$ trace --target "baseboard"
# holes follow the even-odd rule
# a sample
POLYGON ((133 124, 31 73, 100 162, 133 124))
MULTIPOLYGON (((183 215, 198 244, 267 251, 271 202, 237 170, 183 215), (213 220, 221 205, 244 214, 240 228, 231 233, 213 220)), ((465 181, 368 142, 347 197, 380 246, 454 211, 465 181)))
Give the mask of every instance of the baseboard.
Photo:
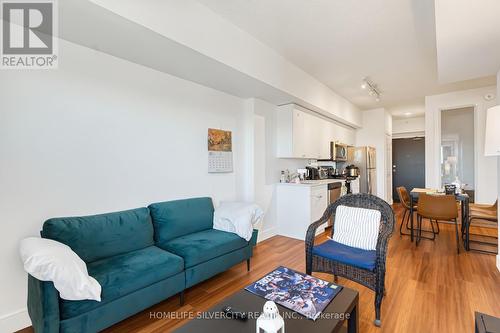
POLYGON ((260 231, 259 230, 258 241, 259 242, 260 242, 277 235, 276 227, 275 227, 264 230, 260 231))
POLYGON ((24 308, 11 313, 0 316, 0 332, 15 332, 24 328, 31 326, 31 321, 29 317, 28 312, 26 308, 24 308))

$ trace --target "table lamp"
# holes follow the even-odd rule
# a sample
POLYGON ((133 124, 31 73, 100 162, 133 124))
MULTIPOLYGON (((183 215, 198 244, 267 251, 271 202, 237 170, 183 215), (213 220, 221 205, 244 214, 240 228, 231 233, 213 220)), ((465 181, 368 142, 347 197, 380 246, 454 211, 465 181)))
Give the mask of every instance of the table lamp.
POLYGON ((500 105, 492 107, 487 110, 486 124, 485 139, 485 156, 500 156, 500 105))
POLYGON ((262 314, 258 318, 256 324, 256 333, 285 333, 284 322, 283 318, 279 314, 278 309, 276 305, 273 301, 267 301, 264 306, 262 314))

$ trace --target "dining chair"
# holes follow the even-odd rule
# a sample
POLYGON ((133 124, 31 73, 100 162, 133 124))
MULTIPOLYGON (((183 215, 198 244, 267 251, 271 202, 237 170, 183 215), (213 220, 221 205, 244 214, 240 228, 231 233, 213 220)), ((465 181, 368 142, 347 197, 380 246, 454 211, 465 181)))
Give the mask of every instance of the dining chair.
POLYGON ((470 228, 474 221, 486 221, 496 223, 498 229, 498 199, 493 205, 481 204, 470 204, 469 218, 466 225, 465 232, 465 239, 466 249, 485 253, 496 254, 499 252, 497 247, 497 251, 491 251, 483 249, 475 248, 471 248, 470 245, 472 243, 480 244, 490 246, 494 246, 498 247, 498 236, 493 236, 480 234, 476 233, 470 233, 470 228), (479 237, 495 240, 493 242, 489 242, 484 240, 478 240, 479 237), (474 235, 473 239, 469 238, 474 235))
POLYGON ((417 214, 417 228, 418 228, 416 244, 418 244, 421 238, 422 224, 423 219, 435 220, 436 221, 447 221, 454 222, 455 226, 457 253, 459 253, 459 242, 458 221, 457 223, 458 213, 456 199, 454 195, 432 195, 423 193, 419 195, 417 214))
POLYGON ((482 211, 497 212, 498 210, 498 198, 493 205, 486 204, 482 204, 472 203, 469 205, 470 210, 473 211, 482 211))
MULTIPOLYGON (((403 225, 405 225, 406 230, 410 230, 409 224, 411 216, 411 209, 410 207, 411 203, 409 194, 407 190, 404 186, 401 186, 396 188, 397 193, 401 204, 402 204, 404 210, 402 219, 400 225, 400 235, 412 235, 403 231, 403 225)), ((434 231, 433 220, 430 220, 431 224, 432 230, 422 230, 422 232, 429 232, 433 234, 433 237, 427 236, 422 236, 422 238, 433 240, 435 239, 435 235, 439 233, 439 225, 437 221, 435 221, 437 227, 434 231)), ((412 209, 416 212, 418 208, 418 205, 414 204, 412 209)), ((416 231, 416 229, 413 230, 416 231)))
MULTIPOLYGON (((306 273, 320 272, 333 274, 335 279, 340 276, 356 282, 375 291, 375 326, 381 326, 381 307, 382 299, 385 295, 385 285, 386 257, 388 241, 393 232, 394 224, 394 213, 390 205, 385 201, 373 195, 365 193, 344 195, 329 205, 321 219, 311 224, 308 228, 306 236, 306 273), (344 206, 378 210, 380 214, 380 223, 375 250, 364 250, 343 245, 332 240, 316 245, 314 243, 317 228, 326 223, 332 218, 333 222, 331 236, 335 234, 335 217, 339 206, 344 206)), ((364 222, 356 220, 355 224, 364 222)))

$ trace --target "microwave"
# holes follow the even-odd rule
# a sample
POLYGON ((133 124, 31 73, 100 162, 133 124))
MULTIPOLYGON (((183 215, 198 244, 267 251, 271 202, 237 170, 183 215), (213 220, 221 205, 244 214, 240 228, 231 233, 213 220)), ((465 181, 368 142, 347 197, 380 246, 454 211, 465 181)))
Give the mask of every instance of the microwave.
POLYGON ((345 144, 340 143, 336 142, 331 142, 330 145, 331 160, 336 161, 347 161, 348 156, 348 146, 345 144))

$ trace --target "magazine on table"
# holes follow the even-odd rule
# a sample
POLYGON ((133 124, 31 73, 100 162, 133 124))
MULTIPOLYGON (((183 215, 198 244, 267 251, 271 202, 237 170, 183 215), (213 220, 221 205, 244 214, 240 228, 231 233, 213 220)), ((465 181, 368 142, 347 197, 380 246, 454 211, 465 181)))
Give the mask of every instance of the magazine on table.
POLYGON ((294 311, 312 320, 316 320, 321 313, 341 290, 342 287, 330 282, 326 281, 280 266, 259 280, 244 288, 250 292, 272 301, 294 311))

